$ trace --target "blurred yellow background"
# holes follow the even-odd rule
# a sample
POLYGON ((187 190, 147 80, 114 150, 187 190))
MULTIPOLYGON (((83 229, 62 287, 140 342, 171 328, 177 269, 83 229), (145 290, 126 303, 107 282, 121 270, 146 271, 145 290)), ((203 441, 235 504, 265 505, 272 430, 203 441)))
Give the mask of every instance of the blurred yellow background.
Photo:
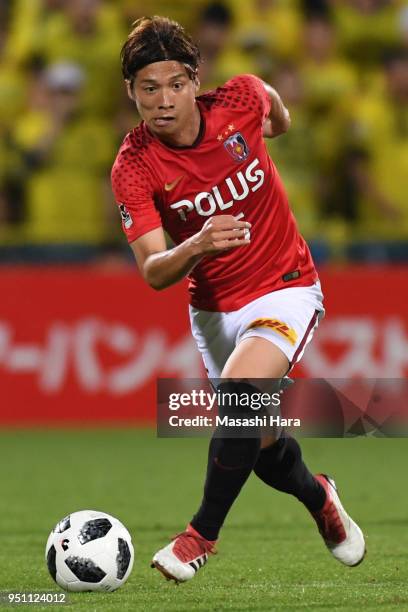
POLYGON ((276 87, 292 114, 292 127, 285 136, 268 142, 269 151, 281 174, 301 230, 310 243, 316 261, 400 262, 408 260, 408 3, 402 0, 231 0, 221 2, 152 0, 147 4, 130 0, 0 0, 0 263, 33 262, 123 261, 129 256, 109 186, 110 169, 122 138, 138 121, 136 110, 126 96, 121 76, 119 52, 133 21, 146 13, 164 15, 180 21, 199 43, 204 60, 201 70, 202 91, 221 84, 234 75, 251 71, 276 87))

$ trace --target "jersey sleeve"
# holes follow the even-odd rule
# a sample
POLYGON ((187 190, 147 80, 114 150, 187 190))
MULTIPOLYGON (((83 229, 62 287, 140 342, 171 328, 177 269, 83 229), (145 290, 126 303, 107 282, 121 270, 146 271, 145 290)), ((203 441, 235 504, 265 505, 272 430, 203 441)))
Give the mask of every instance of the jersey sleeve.
POLYGON ((120 212, 123 230, 129 243, 150 231, 162 225, 161 218, 154 202, 154 189, 150 172, 146 164, 139 158, 122 145, 111 172, 111 181, 113 193, 120 212))
POLYGON ((234 77, 225 83, 225 85, 219 89, 219 94, 221 105, 239 109, 254 113, 262 124, 269 114, 271 109, 271 101, 261 79, 252 74, 245 74, 234 77))

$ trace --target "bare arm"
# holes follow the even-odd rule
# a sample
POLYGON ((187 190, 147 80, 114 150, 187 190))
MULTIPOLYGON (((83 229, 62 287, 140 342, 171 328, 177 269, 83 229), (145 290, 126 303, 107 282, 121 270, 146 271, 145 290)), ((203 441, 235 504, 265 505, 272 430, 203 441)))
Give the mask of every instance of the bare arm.
POLYGON ((199 232, 173 248, 167 249, 162 227, 152 230, 130 244, 135 255, 140 272, 149 285, 155 289, 161 290, 179 281, 186 276, 203 257, 218 254, 228 250, 249 244, 250 240, 247 236, 248 230, 251 226, 249 222, 238 221, 231 215, 218 215, 208 219, 199 232))
POLYGON ((264 86, 271 100, 271 108, 270 113, 265 122, 263 128, 263 136, 269 138, 273 138, 286 132, 289 128, 291 123, 289 111, 285 106, 276 90, 270 85, 264 82, 264 86))

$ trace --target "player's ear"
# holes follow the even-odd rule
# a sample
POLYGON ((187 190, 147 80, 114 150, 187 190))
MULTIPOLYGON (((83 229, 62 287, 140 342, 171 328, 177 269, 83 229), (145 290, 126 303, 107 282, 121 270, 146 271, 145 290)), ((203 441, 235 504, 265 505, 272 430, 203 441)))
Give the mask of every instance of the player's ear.
POLYGON ((129 79, 125 79, 125 81, 128 97, 133 101, 135 101, 135 98, 133 92, 132 81, 129 79))
POLYGON ((197 94, 200 88, 200 81, 197 75, 196 74, 193 80, 194 85, 196 92, 197 94))

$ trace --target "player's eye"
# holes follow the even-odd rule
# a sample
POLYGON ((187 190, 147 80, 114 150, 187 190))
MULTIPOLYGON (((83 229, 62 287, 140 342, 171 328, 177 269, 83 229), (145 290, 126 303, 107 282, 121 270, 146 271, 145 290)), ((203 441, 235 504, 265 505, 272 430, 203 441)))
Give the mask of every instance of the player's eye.
POLYGON ((152 86, 148 86, 144 88, 144 92, 145 91, 148 93, 152 93, 154 92, 156 88, 152 86))
POLYGON ((181 89, 182 88, 184 84, 180 82, 177 82, 173 84, 173 88, 177 90, 181 89))

